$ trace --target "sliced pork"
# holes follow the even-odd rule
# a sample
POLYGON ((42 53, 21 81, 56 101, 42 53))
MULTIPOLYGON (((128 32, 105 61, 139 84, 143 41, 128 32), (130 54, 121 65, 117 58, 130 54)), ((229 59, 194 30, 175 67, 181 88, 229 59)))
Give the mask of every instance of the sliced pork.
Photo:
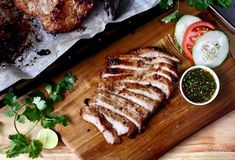
POLYGON ((144 125, 145 121, 147 118, 149 114, 149 112, 148 111, 133 103, 124 99, 117 97, 119 96, 109 94, 108 92, 100 92, 93 98, 95 99, 94 104, 97 105, 104 107, 126 118, 136 125, 140 132, 141 131, 145 128, 144 125))
POLYGON ((112 126, 117 132, 118 136, 124 135, 127 134, 127 136, 131 138, 135 136, 138 132, 138 128, 135 126, 136 125, 124 117, 104 107, 96 105, 89 105, 90 108, 93 108, 98 112, 103 115, 110 124, 112 124, 112 126))
POLYGON ((111 85, 110 84, 108 85, 104 83, 100 83, 99 88, 99 89, 104 90, 105 90, 110 93, 118 96, 133 102, 142 107, 151 112, 153 112, 157 109, 160 104, 160 101, 154 100, 153 100, 150 98, 141 93, 141 90, 140 93, 136 93, 132 92, 124 87, 124 86, 117 84, 115 86, 115 83, 111 85))
POLYGON ((105 118, 105 117, 94 109, 93 108, 85 107, 83 108, 82 108, 81 112, 80 112, 83 119, 91 123, 96 126, 103 135, 107 142, 110 144, 120 143, 121 141, 121 140, 118 136, 118 135, 116 131, 112 126, 105 118))
POLYGON ((148 120, 156 112, 163 101, 171 97, 174 91, 174 85, 179 76, 177 72, 176 65, 180 60, 156 48, 142 48, 140 49, 132 50, 131 52, 125 55, 109 56, 107 59, 107 67, 101 74, 101 80, 98 85, 96 93, 91 99, 89 104, 89 108, 93 112, 86 112, 92 117, 82 117, 86 120, 94 124, 100 130, 106 130, 103 133, 107 141, 112 144, 118 142, 117 136, 126 135, 129 137, 133 137, 138 133, 143 131, 148 120), (100 120, 105 118, 105 126, 100 120), (109 127, 105 127, 107 123, 109 127), (108 128, 111 126, 112 129, 108 128))
POLYGON ((167 53, 162 51, 161 49, 154 47, 149 47, 145 48, 141 48, 133 50, 129 53, 137 55, 139 55, 137 56, 150 58, 157 57, 163 57, 171 60, 178 63, 181 61, 179 59, 171 55, 167 54, 167 53))

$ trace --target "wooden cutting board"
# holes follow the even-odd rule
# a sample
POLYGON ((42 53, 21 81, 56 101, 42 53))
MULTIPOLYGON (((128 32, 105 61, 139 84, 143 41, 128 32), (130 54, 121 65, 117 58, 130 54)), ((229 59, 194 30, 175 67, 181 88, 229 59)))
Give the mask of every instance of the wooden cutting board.
MULTIPOLYGON (((78 113, 83 105, 84 98, 90 97, 95 93, 96 86, 99 81, 99 74, 105 67, 105 59, 108 55, 124 53, 133 48, 149 46, 158 46, 167 50, 171 53, 176 55, 181 59, 182 63, 177 66, 180 73, 192 65, 180 54, 174 44, 172 33, 174 29, 174 24, 163 25, 160 21, 161 17, 160 16, 139 29, 134 33, 127 36, 98 53, 96 53, 80 62, 69 71, 77 76, 78 80, 76 86, 73 91, 67 95, 65 101, 56 105, 55 109, 56 113, 65 114, 71 122, 69 126, 65 127, 58 126, 56 129, 61 135, 62 139, 67 146, 69 146, 80 159, 123 159, 121 160, 134 159, 144 160, 151 159, 157 159, 171 148, 206 125, 212 122, 231 110, 235 108, 235 64, 231 56, 219 67, 215 69, 221 83, 221 87, 219 95, 214 102, 206 106, 193 106, 186 102, 181 95, 177 86, 173 97, 164 104, 161 109, 148 124, 146 130, 134 139, 123 138, 122 144, 114 145, 107 144, 102 135, 94 126, 84 121, 78 113)), ((198 12, 190 8, 183 11, 187 13, 195 14, 198 12)))

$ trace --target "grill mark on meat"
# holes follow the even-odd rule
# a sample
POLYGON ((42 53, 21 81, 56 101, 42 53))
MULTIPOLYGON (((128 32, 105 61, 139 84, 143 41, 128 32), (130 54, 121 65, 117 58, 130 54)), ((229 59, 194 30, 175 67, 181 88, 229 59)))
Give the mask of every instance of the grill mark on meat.
POLYGON ((164 99, 164 93, 159 89, 155 87, 153 87, 149 85, 147 86, 141 85, 134 83, 120 83, 123 84, 126 88, 127 90, 137 94, 141 94, 152 99, 152 100, 161 101, 164 99))
POLYGON ((110 93, 116 95, 133 102, 137 104, 142 107, 151 112, 154 112, 158 107, 160 103, 160 101, 153 100, 148 97, 147 97, 142 94, 137 94, 129 91, 122 86, 116 85, 115 84, 111 85, 106 85, 103 83, 99 85, 99 89, 104 90, 105 90, 110 93))
POLYGON ((136 60, 132 61, 133 60, 126 58, 128 59, 120 59, 116 57, 114 58, 116 59, 111 59, 111 61, 109 57, 108 63, 108 67, 113 68, 122 68, 118 66, 127 66, 139 68, 150 68, 152 65, 161 63, 166 64, 168 64, 174 66, 174 62, 171 61, 171 60, 164 58, 160 57, 152 58, 144 58, 137 61, 136 60))
POLYGON ((181 61, 178 58, 174 57, 163 51, 157 48, 152 47, 148 47, 146 48, 142 48, 133 50, 129 53, 137 55, 141 57, 153 58, 154 57, 163 57, 171 60, 178 63, 179 62, 181 61))
POLYGON ((122 79, 116 79, 119 80, 122 82, 136 83, 142 85, 151 85, 151 86, 159 88, 165 95, 167 100, 170 97, 173 92, 173 84, 168 81, 169 80, 165 78, 160 76, 145 77, 141 76, 127 76, 122 79))
POLYGON ((111 82, 109 81, 105 81, 98 83, 104 85, 105 85, 109 87, 109 89, 113 87, 111 86, 119 86, 123 88, 124 90, 124 88, 129 91, 137 94, 141 94, 153 100, 161 101, 164 100, 165 97, 163 92, 159 89, 150 85, 141 85, 134 83, 126 83, 118 81, 111 82))
POLYGON ((150 112, 145 111, 140 107, 138 107, 134 104, 131 102, 117 96, 109 94, 110 93, 100 92, 94 98, 94 105, 98 105, 106 108, 126 118, 136 125, 140 132, 144 129, 144 124, 148 117, 149 113, 150 112), (113 99, 114 98, 116 99, 113 99))
POLYGON ((120 136, 126 134, 129 138, 133 138, 138 132, 138 128, 130 121, 124 117, 120 115, 115 113, 108 109, 101 106, 95 106, 94 108, 105 117, 108 122, 112 124, 113 128, 117 131, 119 137, 120 136))
POLYGON ((97 127, 98 129, 103 135, 106 140, 109 144, 116 144, 121 143, 121 139, 118 137, 117 133, 113 128, 111 124, 107 121, 103 115, 93 109, 93 108, 85 107, 81 109, 80 113, 83 119, 91 123, 97 127))
MULTIPOLYGON (((107 70, 101 73, 101 78, 105 79, 109 77, 128 76, 132 76, 136 74, 136 71, 132 70, 124 69, 112 68, 108 68, 107 70)), ((172 74, 176 72, 172 71, 170 73, 168 70, 167 72, 165 68, 165 70, 159 67, 160 68, 155 69, 154 67, 154 69, 150 69, 145 71, 139 71, 138 75, 139 74, 145 74, 149 76, 158 75, 162 76, 166 78, 170 81, 172 81, 176 79, 177 78, 175 74, 172 74)))
POLYGON ((169 64, 173 66, 175 65, 175 62, 171 60, 164 57, 141 57, 136 55, 132 55, 130 59, 129 57, 131 55, 122 55, 115 57, 120 59, 119 63, 116 64, 124 64, 128 62, 129 64, 133 63, 137 63, 150 64, 163 63, 169 64))
POLYGON ((173 64, 174 63, 165 63, 169 60, 166 59, 164 58, 160 58, 162 59, 168 60, 164 62, 162 61, 158 61, 159 57, 157 57, 155 62, 153 63, 149 63, 143 60, 142 62, 142 60, 131 62, 127 59, 125 60, 121 60, 117 57, 118 56, 114 57, 113 56, 108 58, 112 60, 108 60, 108 69, 105 71, 109 73, 114 73, 116 74, 121 72, 125 72, 122 70, 126 70, 141 71, 146 71, 147 74, 147 70, 156 69, 161 69, 166 71, 170 73, 175 77, 178 78, 178 75, 176 70, 173 64))
POLYGON ((150 114, 150 112, 142 107, 130 101, 120 97, 116 95, 111 94, 106 91, 104 91, 98 88, 98 93, 97 95, 102 97, 106 97, 104 98, 111 100, 109 101, 113 101, 120 106, 122 106, 126 108, 135 115, 137 115, 143 118, 144 119, 146 119, 150 114))

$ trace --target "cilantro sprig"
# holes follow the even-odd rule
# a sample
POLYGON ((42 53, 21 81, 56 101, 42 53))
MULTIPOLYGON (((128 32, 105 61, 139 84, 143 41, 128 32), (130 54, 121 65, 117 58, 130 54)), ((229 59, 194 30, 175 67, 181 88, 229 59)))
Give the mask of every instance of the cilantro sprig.
MULTIPOLYGON (((187 0, 188 5, 196 8, 197 9, 202 10, 207 9, 210 5, 214 5, 219 6, 226 9, 230 7, 232 5, 233 1, 234 0, 187 0)), ((162 19, 161 21, 165 23, 173 22, 177 21, 180 17, 179 6, 179 0, 177 0, 177 8, 174 12, 167 16, 162 19)), ((161 9, 169 9, 172 5, 173 7, 173 0, 161 0, 159 5, 161 9)))
POLYGON ((5 147, 0 148, 3 149, 9 149, 6 151, 6 155, 9 159, 20 155, 21 154, 27 154, 31 158, 35 158, 39 157, 43 147, 42 142, 36 139, 31 140, 27 137, 29 133, 33 130, 36 125, 39 124, 44 128, 48 128, 53 129, 58 123, 66 127, 69 123, 67 119, 66 119, 64 115, 59 115, 53 114, 53 104, 56 102, 63 101, 63 94, 65 90, 71 90, 76 82, 76 78, 71 73, 67 73, 61 81, 57 84, 54 83, 50 84, 49 83, 45 84, 45 88, 46 94, 40 91, 35 91, 29 94, 25 100, 25 104, 20 104, 17 100, 17 96, 12 93, 13 92, 8 92, 4 97, 4 103, 10 107, 4 113, 6 116, 11 118, 14 117, 14 127, 17 133, 13 135, 9 135, 10 144, 5 147), (34 124, 31 129, 30 129, 24 134, 20 133, 15 122, 24 123, 26 119, 34 124), (22 113, 19 112, 23 109, 22 113))

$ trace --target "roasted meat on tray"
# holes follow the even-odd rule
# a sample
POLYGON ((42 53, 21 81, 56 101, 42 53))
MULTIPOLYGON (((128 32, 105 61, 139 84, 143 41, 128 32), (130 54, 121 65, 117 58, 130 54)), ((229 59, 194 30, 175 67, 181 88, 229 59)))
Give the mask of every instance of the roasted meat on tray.
POLYGON ((95 95, 91 97, 86 105, 81 111, 81 115, 83 119, 95 125, 103 134, 108 143, 112 144, 121 142, 120 135, 126 135, 129 137, 134 137, 145 129, 146 123, 151 116, 154 115, 163 101, 171 97, 174 90, 174 83, 178 78, 178 74, 176 68, 176 64, 179 60, 167 53, 155 48, 141 48, 130 52, 128 54, 107 57, 107 67, 101 74, 101 80, 98 85, 95 95))
POLYGON ((18 56, 22 54, 23 49, 26 47, 27 43, 28 36, 30 32, 31 28, 27 21, 23 18, 23 14, 15 7, 13 2, 10 0, 5 0, 0 2, 0 62, 6 61, 7 62, 14 62, 14 61, 18 56))
POLYGON ((78 27, 81 23, 82 20, 85 19, 93 8, 94 4, 93 0, 14 0, 16 6, 24 12, 29 15, 39 17, 41 20, 44 27, 47 32, 68 32, 73 30, 78 27))

